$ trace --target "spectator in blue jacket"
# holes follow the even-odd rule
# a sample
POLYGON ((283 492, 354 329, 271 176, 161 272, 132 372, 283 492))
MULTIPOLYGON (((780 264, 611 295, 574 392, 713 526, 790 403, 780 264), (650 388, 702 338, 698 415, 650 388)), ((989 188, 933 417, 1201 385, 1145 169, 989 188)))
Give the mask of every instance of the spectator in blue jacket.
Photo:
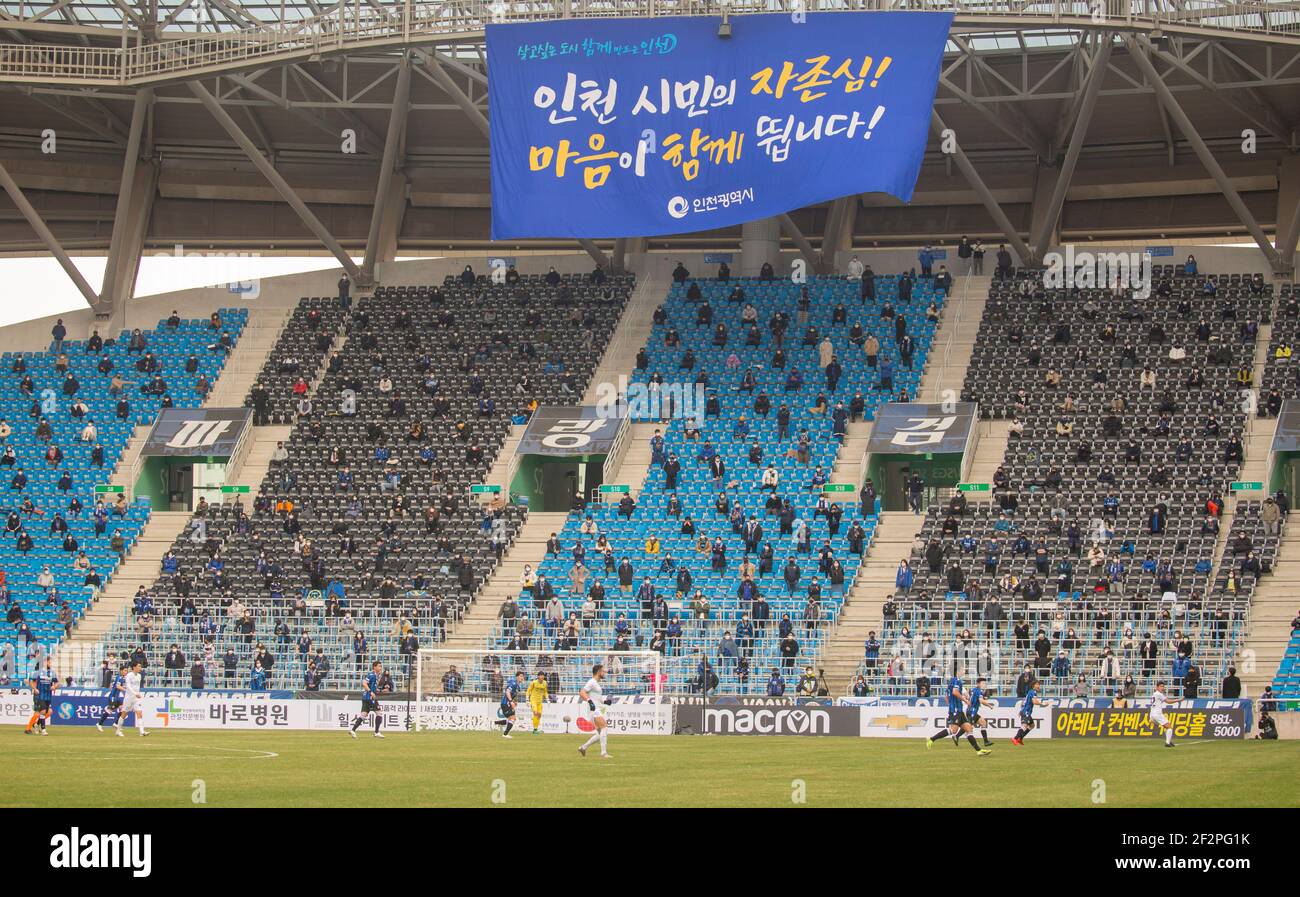
POLYGON ((784 695, 786 686, 785 682, 778 669, 773 668, 767 683, 766 694, 773 697, 779 697, 784 695))
POLYGON ((263 668, 260 661, 256 661, 250 676, 250 690, 255 691, 264 691, 267 687, 267 673, 263 668))
POLYGON ((934 258, 934 252, 927 243, 918 253, 918 261, 922 277, 930 277, 934 258))

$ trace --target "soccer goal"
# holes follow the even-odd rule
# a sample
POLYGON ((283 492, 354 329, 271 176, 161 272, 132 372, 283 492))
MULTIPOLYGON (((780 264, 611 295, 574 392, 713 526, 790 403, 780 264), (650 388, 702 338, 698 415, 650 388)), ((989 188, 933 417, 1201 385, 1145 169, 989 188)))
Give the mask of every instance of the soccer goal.
POLYGON ((524 693, 540 672, 545 676, 547 700, 544 706, 544 731, 579 731, 578 693, 592 676, 596 664, 604 666, 603 693, 609 704, 606 717, 614 731, 660 730, 667 735, 671 728, 671 705, 665 698, 669 666, 686 662, 682 658, 672 659, 651 651, 610 652, 604 651, 570 651, 560 652, 424 648, 418 652, 416 665, 414 723, 416 729, 491 729, 507 683, 519 673, 524 673, 524 690, 518 695, 518 713, 521 721, 532 714, 524 693))

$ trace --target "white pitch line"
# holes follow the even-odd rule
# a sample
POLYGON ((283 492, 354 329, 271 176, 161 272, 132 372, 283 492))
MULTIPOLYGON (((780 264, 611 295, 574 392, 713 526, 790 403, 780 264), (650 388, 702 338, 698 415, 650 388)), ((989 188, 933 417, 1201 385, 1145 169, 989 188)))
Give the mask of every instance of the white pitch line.
MULTIPOLYGON (((132 754, 133 758, 164 761, 190 760, 239 759, 253 760, 278 758, 280 755, 276 752, 253 749, 243 749, 212 746, 201 746, 194 749, 202 750, 223 751, 244 755, 245 756, 223 758, 202 754, 180 755, 156 755, 143 751, 137 752, 128 746, 124 746, 127 753, 132 754)), ((107 756, 78 757, 78 759, 105 760, 123 760, 123 753, 107 756)), ((68 759, 67 755, 60 755, 56 758, 63 761, 68 759)))

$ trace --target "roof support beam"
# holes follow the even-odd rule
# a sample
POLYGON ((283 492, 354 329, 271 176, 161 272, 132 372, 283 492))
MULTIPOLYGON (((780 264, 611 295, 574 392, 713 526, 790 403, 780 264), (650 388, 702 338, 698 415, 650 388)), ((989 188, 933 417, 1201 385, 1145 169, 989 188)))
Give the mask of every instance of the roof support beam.
POLYGON ((4 165, 0 161, 0 184, 46 248, 56 259, 91 307, 98 303, 98 296, 72 261, 36 210, 27 199, 4 165))
MULTIPOLYGON (((1164 50, 1157 48, 1144 38, 1137 42, 1140 47, 1188 77, 1231 111, 1245 118, 1257 128, 1272 135, 1289 146, 1291 142, 1291 131, 1276 113, 1258 104, 1259 93, 1251 89, 1246 89, 1247 97, 1242 96, 1243 91, 1226 92, 1211 78, 1201 73, 1186 61, 1164 50)), ((1131 54, 1135 54, 1133 38, 1125 38, 1129 45, 1131 54)))
POLYGON ((1059 155, 1061 148, 1067 144, 1072 125, 1077 118, 1081 90, 1086 78, 1088 34, 1081 34, 1079 44, 1071 51, 1067 84, 1073 99, 1060 100, 1052 137, 1052 154, 1059 155))
POLYGON ((125 302, 133 296, 156 197, 161 167, 157 160, 144 159, 137 162, 129 207, 121 236, 114 235, 117 245, 110 244, 109 251, 117 253, 113 280, 105 283, 100 292, 100 302, 96 309, 98 314, 109 315, 120 312, 125 302))
POLYGON ((153 95, 152 89, 144 88, 137 92, 134 102, 116 205, 109 252, 100 293, 100 304, 109 315, 114 311, 120 301, 131 297, 115 295, 115 285, 119 283, 118 273, 127 241, 126 237, 130 224, 129 218, 134 194, 134 182, 138 167, 143 132, 153 95))
POLYGON ((170 12, 166 18, 159 24, 158 29, 160 31, 171 26, 181 14, 193 4, 194 0, 182 0, 179 6, 170 12))
POLYGON ((603 268, 609 269, 611 265, 610 259, 598 247, 593 240, 586 238, 582 238, 577 241, 582 247, 593 259, 597 264, 603 268))
POLYGON ((1273 246, 1190 120, 1156 70, 1147 55, 1134 38, 1127 36, 1124 39, 1130 55, 1145 78, 1150 82, 1175 125, 1189 143, 1241 222, 1251 234, 1276 272, 1285 267, 1279 254, 1273 246))
POLYGON ((782 213, 777 217, 781 227, 796 245, 802 257, 815 273, 821 274, 823 266, 821 255, 814 250, 811 244, 788 213, 782 213))
POLYGON ((1044 217, 1039 226, 1039 231, 1032 239, 1033 262, 1040 262, 1047 247, 1047 243, 1059 220, 1068 189, 1076 167, 1093 113, 1096 107, 1099 91, 1107 70, 1113 43, 1108 33, 1103 33, 1084 92, 1067 151, 1063 161, 1044 217))
POLYGON ((856 221, 856 211, 858 204, 857 194, 839 198, 833 201, 828 212, 821 249, 822 264, 828 274, 834 270, 836 253, 851 248, 852 235, 856 221))
POLYGON ((611 271, 615 273, 622 273, 625 269, 625 263, 629 240, 626 238, 617 238, 614 243, 613 250, 611 257, 611 271))
MULTIPOLYGON (((225 77, 245 90, 272 103, 290 115, 334 138, 336 145, 341 136, 340 129, 331 123, 322 115, 314 110, 307 109, 297 106, 287 99, 253 81, 242 75, 226 75, 225 77)), ((383 150, 378 143, 371 139, 368 131, 357 130, 358 147, 368 154, 375 155, 383 150)))
MULTIPOLYGON (((1257 105, 1268 124, 1268 130, 1276 136, 1293 151, 1297 149, 1295 130, 1287 121, 1285 117, 1265 93, 1256 87, 1246 87, 1245 92, 1257 105)), ((1220 42, 1209 44, 1211 59, 1218 58, 1227 69, 1243 81, 1263 80, 1264 76, 1258 72, 1247 67, 1238 56, 1220 42)))
POLYGON ((282 197, 294 210, 305 225, 336 258, 354 281, 362 279, 360 270, 319 219, 298 196, 289 184, 260 152, 208 90, 197 81, 193 81, 188 84, 190 90, 282 197))
POLYGON ((982 116, 991 126, 1004 133, 1018 144, 1026 148, 1040 158, 1047 158, 1047 147, 1022 130, 1015 122, 1008 120, 991 104, 973 95, 950 80, 941 79, 941 86, 962 101, 966 108, 982 116))
POLYGON ((1284 223, 1279 220, 1278 241, 1277 247, 1283 266, 1293 269, 1297 245, 1297 239, 1300 234, 1300 203, 1297 203, 1288 224, 1282 229, 1284 223))
POLYGON ((487 118, 453 79, 432 54, 417 50, 427 72, 466 115, 470 121, 486 138, 490 138, 490 126, 487 118))
MULTIPOLYGON (((333 104, 347 125, 357 136, 358 144, 363 146, 372 153, 378 155, 382 150, 382 139, 349 109, 347 98, 336 95, 317 78, 304 68, 303 64, 298 63, 287 66, 288 76, 295 81, 305 98, 308 92, 306 85, 310 85, 323 94, 328 102, 333 104)), ((346 73, 346 60, 344 62, 346 73)))
MULTIPOLYGON (((1040 133, 1035 125, 1015 106, 996 103, 991 121, 997 126, 1042 158, 1047 158, 1049 148, 1046 140, 1040 133), (1003 117, 1007 118, 1007 123, 1000 122, 1003 117)), ((1001 75, 959 35, 953 34, 949 37, 966 56, 969 65, 973 65, 975 77, 987 93, 989 86, 986 74, 992 79, 1002 82, 1006 89, 1017 92, 1016 87, 1001 75)))
POLYGON ((112 0, 113 5, 138 29, 142 28, 144 21, 124 0, 112 0))
POLYGON ((1300 156, 1290 155, 1282 159, 1278 189, 1278 205, 1276 215, 1276 247, 1282 260, 1294 268, 1294 258, 1296 253, 1297 241, 1300 237, 1300 156))
POLYGON ((120 146, 125 144, 125 136, 116 126, 116 120, 106 116, 102 122, 71 109, 72 100, 64 97, 48 95, 44 93, 7 84, 7 89, 22 93, 33 101, 112 143, 120 146))
POLYGON ((373 284, 382 223, 386 212, 386 206, 391 197, 391 186, 399 148, 402 144, 404 131, 407 125, 411 74, 410 57, 404 54, 399 66, 390 116, 361 273, 360 286, 368 286, 373 284))
MULTIPOLYGON (((975 192, 998 227, 1015 250, 1022 262, 1027 262, 1031 257, 1030 250, 975 169, 958 142, 955 145, 952 157, 965 178, 975 192)), ((941 138, 947 127, 936 111, 932 111, 932 130, 941 138)))
MULTIPOLYGON (((436 48, 430 48, 428 51, 434 60, 445 67, 457 70, 486 88, 488 81, 486 74, 464 63, 441 52, 438 52, 436 48)), ((482 47, 477 47, 480 57, 482 56, 482 47)))

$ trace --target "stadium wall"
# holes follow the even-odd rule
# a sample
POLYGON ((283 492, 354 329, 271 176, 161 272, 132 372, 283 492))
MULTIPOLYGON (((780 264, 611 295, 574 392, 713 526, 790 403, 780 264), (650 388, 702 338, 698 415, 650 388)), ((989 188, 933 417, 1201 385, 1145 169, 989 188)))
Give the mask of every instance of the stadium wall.
MULTIPOLYGON (((89 307, 8 326, 0 332, 0 348, 9 351, 43 351, 50 343, 50 330, 57 318, 63 318, 71 339, 82 338, 98 327, 102 335, 136 327, 151 327, 175 309, 184 317, 206 317, 215 308, 233 306, 292 308, 303 296, 335 296, 341 268, 331 267, 318 271, 261 279, 256 294, 231 293, 226 286, 204 287, 140 297, 123 304, 107 323, 97 321, 89 307)), ((552 265, 561 273, 587 273, 595 262, 584 252, 539 254, 503 249, 488 253, 380 263, 375 272, 382 285, 414 285, 436 283, 472 264, 476 271, 485 271, 489 255, 516 259, 520 273, 543 273, 552 265)), ((1180 264, 1189 253, 1196 255, 1201 271, 1213 273, 1263 273, 1267 279, 1273 276, 1267 262, 1257 248, 1200 244, 1192 242, 1159 243, 1172 249, 1172 255, 1156 258, 1157 264, 1180 264)), ((713 277, 718 264, 708 259, 730 254, 733 273, 739 272, 740 251, 689 251, 663 250, 627 254, 626 267, 638 275, 668 282, 678 260, 699 277, 713 277)), ((835 270, 843 272, 854 255, 883 275, 917 267, 917 247, 846 250, 835 254, 835 270)), ((1090 243, 1075 244, 1077 251, 1145 251, 1148 245, 1090 243)), ((788 273, 800 253, 785 248, 773 262, 778 274, 788 273)), ((985 274, 992 274, 995 264, 996 242, 986 242, 985 274)), ((953 246, 940 246, 949 256, 937 262, 955 270, 956 255, 953 246)))
MULTIPOLYGON (((150 328, 175 309, 184 317, 206 318, 214 309, 221 307, 293 307, 304 296, 335 296, 342 268, 334 266, 322 270, 260 279, 255 294, 231 292, 226 285, 196 288, 139 297, 123 304, 107 322, 97 322, 94 312, 88 307, 11 325, 0 330, 0 349, 8 351, 44 351, 50 343, 50 331, 57 319, 62 317, 71 339, 83 339, 93 329, 99 329, 103 335, 137 327, 150 328)), ((486 271, 487 253, 480 256, 451 256, 433 259, 417 259, 377 264, 376 277, 384 286, 441 283, 446 275, 460 273, 466 264, 472 264, 476 271, 486 271)), ((590 256, 582 252, 548 255, 517 255, 521 273, 543 273, 552 265, 561 273, 590 272, 595 265, 590 256)), ((510 252, 491 253, 510 258, 510 252)))
MULTIPOLYGON (((633 699, 613 702, 606 713, 612 733, 620 735, 708 734, 713 735, 920 738, 946 726, 946 709, 935 704, 873 703, 842 699, 832 704, 772 699, 756 702, 682 702, 671 706, 633 699)), ((282 731, 301 730, 344 731, 359 708, 359 700, 347 696, 289 697, 287 693, 198 692, 178 690, 145 692, 146 726, 162 729, 249 730, 282 731)), ((1101 701, 1072 702, 1036 708, 1034 738, 1154 738, 1145 707, 1115 709, 1101 701)), ((380 703, 386 727, 400 732, 420 719, 422 727, 435 730, 494 731, 498 702, 488 699, 429 699, 419 702, 398 697, 380 703)), ((1179 738, 1238 740, 1250 736, 1253 715, 1250 701, 1198 700, 1169 711, 1179 738)), ((107 698, 103 689, 65 689, 54 694, 53 726, 90 726, 99 722, 107 698)), ((544 706, 542 730, 551 734, 574 734, 590 731, 590 724, 579 719, 577 695, 566 695, 544 706)), ((0 696, 0 724, 25 725, 31 712, 31 692, 23 689, 0 696)), ((1015 702, 986 710, 987 729, 994 738, 1009 738, 1021 725, 1015 702)), ((1280 713, 1278 719, 1281 738, 1297 738, 1296 713, 1280 713)), ((520 725, 531 728, 530 710, 519 706, 520 725)))

